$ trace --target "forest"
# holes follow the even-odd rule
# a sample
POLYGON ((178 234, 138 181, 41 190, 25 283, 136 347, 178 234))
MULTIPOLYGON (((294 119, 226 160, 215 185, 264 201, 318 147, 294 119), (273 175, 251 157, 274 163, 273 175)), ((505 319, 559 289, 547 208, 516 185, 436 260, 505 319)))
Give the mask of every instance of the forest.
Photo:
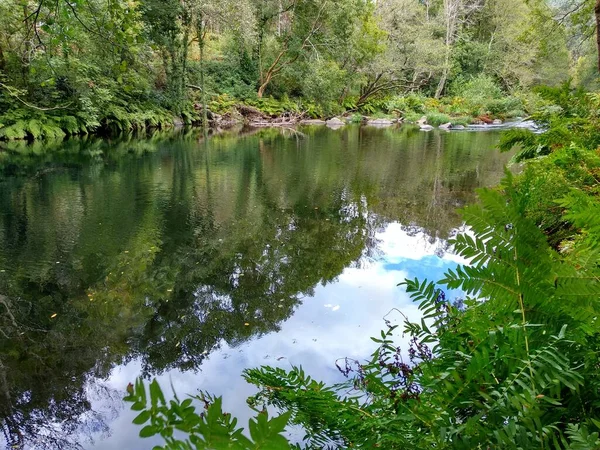
POLYGON ((479 119, 524 117, 547 104, 534 90, 541 85, 554 86, 569 81, 574 88, 595 89, 597 69, 593 2, 589 0, 377 0, 140 0, 136 1, 108 0, 4 0, 0 5, 0 140, 49 138, 73 135, 171 127, 175 124, 218 124, 243 121, 249 113, 268 118, 328 118, 335 115, 393 117, 412 122, 425 114, 433 125, 446 122, 468 124, 479 119))
MULTIPOLYGON (((135 434, 162 442, 153 449, 549 449, 600 450, 600 0, 0 0, 0 380, 0 429, 11 448, 68 448, 66 429, 78 439, 83 419, 93 414, 88 395, 91 378, 106 379, 114 367, 139 361, 138 377, 119 392, 134 415, 135 434), (385 217, 433 229, 450 236, 447 249, 469 262, 446 271, 442 278, 410 278, 396 282, 420 310, 417 322, 398 309, 399 323, 384 319, 382 332, 369 337, 377 349, 363 360, 344 358, 333 363, 346 381, 337 385, 318 381, 298 364, 285 370, 275 364, 244 369, 242 377, 257 390, 246 400, 254 415, 245 426, 223 408, 223 399, 210 392, 181 392, 152 378, 171 370, 196 370, 225 342, 235 345, 277 331, 317 286, 333 282, 345 268, 371 256, 385 217), (233 124, 249 125, 256 118, 277 125, 335 117, 358 123, 368 118, 460 125, 531 121, 536 127, 503 130, 497 147, 512 164, 498 185, 475 190, 477 177, 492 157, 478 152, 470 160, 460 139, 398 124, 383 136, 365 128, 245 131, 247 135, 222 131, 233 124), (334 153, 300 153, 310 139, 319 140, 334 153), (289 438, 290 426, 304 431, 302 440, 289 438), (365 151, 368 142, 383 142, 382 148, 365 151), (176 139, 168 132, 173 128, 184 130, 176 139)), ((484 148, 488 138, 479 134, 470 145, 484 148)))

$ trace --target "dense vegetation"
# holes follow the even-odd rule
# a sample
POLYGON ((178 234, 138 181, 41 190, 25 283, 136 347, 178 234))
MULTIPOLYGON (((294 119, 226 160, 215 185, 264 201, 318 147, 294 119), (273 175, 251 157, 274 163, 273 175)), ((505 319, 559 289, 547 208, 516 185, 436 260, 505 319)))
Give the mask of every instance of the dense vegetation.
MULTIPOLYGON (((600 195, 600 99, 597 92, 597 55, 593 41, 594 1, 442 0, 322 0, 145 0, 127 2, 114 0, 7 1, 0 4, 0 140, 18 140, 171 126, 177 116, 187 123, 206 123, 218 115, 236 116, 244 105, 269 116, 326 117, 343 113, 398 115, 410 120, 426 115, 429 123, 530 115, 544 128, 540 134, 518 129, 504 134, 501 149, 519 148, 515 161, 528 161, 522 173, 479 193, 479 203, 465 208, 462 215, 471 230, 451 240, 457 252, 472 261, 438 280, 405 280, 402 284, 419 305, 424 319, 416 324, 404 319, 402 329, 392 323, 374 340, 379 346, 368 361, 346 361, 338 367, 349 379, 344 385, 328 386, 312 379, 299 367, 287 371, 266 367, 245 370, 244 377, 261 391, 248 401, 258 412, 246 435, 211 395, 167 402, 158 383, 138 381, 127 388, 141 436, 162 435, 167 448, 290 448, 282 433, 287 424, 301 425, 307 433, 304 445, 314 448, 530 448, 600 449, 599 309, 600 195), (284 414, 269 420, 265 405, 277 406, 284 414), (445 293, 458 288, 466 297, 452 300, 445 293)), ((39 414, 43 405, 63 401, 74 417, 85 411, 84 380, 103 348, 89 347, 90 337, 112 335, 116 349, 96 372, 132 356, 124 342, 149 350, 143 365, 156 373, 175 367, 198 368, 208 350, 217 347, 223 338, 240 339, 244 336, 223 336, 219 320, 206 332, 193 314, 180 316, 182 310, 194 306, 190 286, 206 286, 207 311, 214 295, 237 294, 236 301, 262 313, 264 305, 231 280, 240 263, 222 253, 269 259, 270 239, 258 226, 220 251, 206 237, 197 253, 160 230, 169 225, 220 231, 199 212, 196 224, 188 223, 175 202, 158 202, 161 214, 150 208, 128 219, 140 221, 139 233, 126 242, 138 242, 139 252, 122 251, 120 243, 95 243, 120 256, 105 264, 106 278, 78 282, 45 266, 36 274, 1 275, 2 287, 13 298, 34 298, 51 283, 63 284, 40 302, 23 302, 16 309, 3 294, 3 349, 3 427, 17 437, 43 429, 53 419, 39 414), (69 356, 59 351, 69 341, 78 366, 66 387, 47 382, 27 369, 41 359, 60 368, 69 356), (61 306, 74 291, 81 302, 64 310, 70 322, 58 322, 48 340, 48 307, 61 306), (124 301, 128 306, 116 332, 111 307, 124 301), (104 301, 105 310, 89 306, 94 299, 104 301), (27 400, 32 384, 39 384, 32 402, 27 400), (153 267, 153 285, 147 281, 146 268, 153 267), (161 244, 179 251, 159 254, 161 244), (118 276, 132 262, 136 270, 118 276), (20 323, 30 324, 25 339, 20 323)), ((315 249, 343 241, 344 254, 329 258, 318 252, 301 265, 308 273, 276 274, 273 278, 296 284, 273 287, 263 273, 254 274, 266 295, 285 295, 285 308, 249 334, 269 331, 290 314, 299 296, 320 280, 331 280, 345 263, 358 260, 373 228, 360 214, 342 227, 331 224, 327 235, 308 211, 303 225, 315 249)), ((100 264, 97 250, 85 248, 77 266, 61 269, 84 277, 86 265, 100 264)), ((274 199, 264 206, 270 222, 285 230, 286 213, 274 199)), ((344 195, 328 206, 333 216, 344 205, 344 195)), ((318 196, 318 187, 307 182, 311 195, 318 196)), ((13 201, 27 204, 27 195, 13 201)), ((242 317, 222 316, 243 323, 242 317)))
POLYGON ((271 116, 284 114, 300 117, 326 117, 346 111, 373 114, 403 115, 410 120, 427 114, 431 123, 471 121, 476 116, 507 117, 522 116, 535 110, 539 97, 528 92, 530 87, 541 84, 554 85, 572 77, 578 86, 593 87, 595 56, 593 41, 589 40, 592 2, 547 2, 543 0, 389 0, 374 2, 370 0, 143 0, 135 1, 113 0, 5 0, 0 6, 0 139, 47 138, 84 133, 171 126, 175 116, 187 123, 206 122, 217 114, 240 115, 235 106, 243 103, 271 116))

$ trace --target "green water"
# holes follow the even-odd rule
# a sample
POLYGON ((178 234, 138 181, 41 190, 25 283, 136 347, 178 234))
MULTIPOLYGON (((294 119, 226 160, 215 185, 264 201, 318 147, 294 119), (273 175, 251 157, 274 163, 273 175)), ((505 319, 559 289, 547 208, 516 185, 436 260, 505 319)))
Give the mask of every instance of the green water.
MULTIPOLYGON (((323 341, 336 343, 332 354, 355 351, 355 344, 338 335, 348 332, 369 341, 352 327, 378 328, 377 316, 401 296, 394 288, 400 274, 426 275, 424 267, 434 271, 456 262, 442 258, 446 251, 445 237, 462 223, 455 209, 474 200, 474 189, 498 183, 509 157, 492 150, 499 136, 496 132, 424 132, 409 128, 382 129, 350 127, 342 129, 265 130, 217 136, 205 141, 196 133, 157 134, 151 137, 108 140, 86 139, 50 144, 1 144, 0 155, 0 419, 5 435, 11 442, 48 449, 76 443, 103 448, 151 448, 149 444, 133 439, 137 432, 120 405, 123 384, 140 374, 177 377, 187 388, 201 382, 222 393, 232 386, 246 364, 253 364, 252 352, 271 363, 277 355, 263 355, 270 342, 290 338, 299 364, 326 350, 323 341), (365 283, 353 287, 345 278, 350 272, 357 280, 379 261, 387 271, 396 270, 387 295, 365 283), (234 348, 240 356, 227 366, 210 367, 227 359, 234 348), (401 246, 404 252, 394 260, 389 249, 401 246), (306 329, 306 343, 292 333, 306 329), (370 299, 389 295, 389 302, 370 299)), ((325 378, 335 376, 315 365, 325 378)), ((333 362, 326 353, 322 366, 333 362)))

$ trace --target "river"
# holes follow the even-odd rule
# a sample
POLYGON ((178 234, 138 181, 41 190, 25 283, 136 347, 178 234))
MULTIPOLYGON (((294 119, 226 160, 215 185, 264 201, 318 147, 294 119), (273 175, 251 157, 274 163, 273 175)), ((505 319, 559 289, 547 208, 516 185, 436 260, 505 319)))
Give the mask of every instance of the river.
POLYGON ((462 261, 449 251, 447 241, 462 225, 457 209, 475 200, 475 188, 498 184, 510 156, 494 151, 500 132, 423 132, 410 127, 380 129, 350 126, 335 131, 320 127, 254 130, 241 133, 227 133, 204 140, 195 130, 113 139, 80 138, 62 142, 0 144, 0 416, 6 448, 32 448, 147 449, 160 442, 137 438, 138 428, 131 424, 134 414, 121 403, 126 385, 140 375, 158 378, 167 391, 170 382, 181 396, 203 390, 224 397, 224 408, 246 422, 251 413, 244 400, 255 391, 240 376, 242 369, 266 364, 281 366, 302 365, 308 373, 329 383, 343 380, 334 363, 340 357, 366 358, 375 348, 369 337, 380 333, 385 315, 395 307, 414 319, 419 314, 398 284, 406 277, 437 278, 462 261))

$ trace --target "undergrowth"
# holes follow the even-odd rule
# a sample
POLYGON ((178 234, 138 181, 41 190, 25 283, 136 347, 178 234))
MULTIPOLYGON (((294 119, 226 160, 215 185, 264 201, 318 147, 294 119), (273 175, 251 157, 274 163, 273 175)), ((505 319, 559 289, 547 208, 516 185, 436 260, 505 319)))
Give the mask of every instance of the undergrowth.
POLYGON ((0 116, 0 140, 22 140, 53 139, 76 135, 82 135, 100 132, 122 132, 153 128, 170 128, 173 124, 173 115, 166 110, 154 107, 132 106, 122 106, 113 103, 103 113, 98 120, 76 112, 71 114, 63 113, 52 113, 19 108, 11 110, 0 116))

